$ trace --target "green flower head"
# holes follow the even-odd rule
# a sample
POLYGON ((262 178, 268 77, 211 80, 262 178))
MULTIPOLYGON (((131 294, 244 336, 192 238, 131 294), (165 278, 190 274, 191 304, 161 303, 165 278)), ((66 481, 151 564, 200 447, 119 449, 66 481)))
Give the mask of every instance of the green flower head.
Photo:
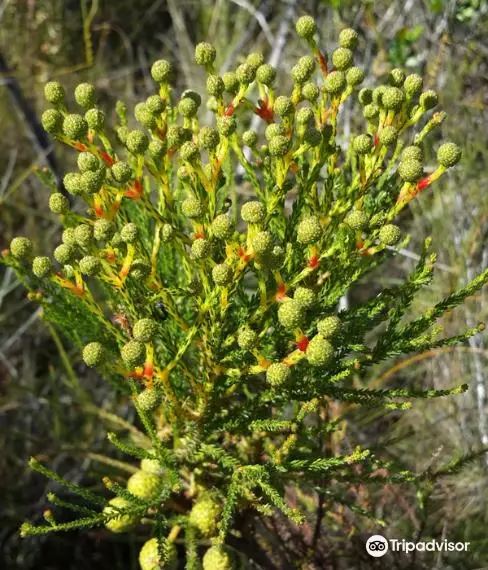
POLYGON ((74 94, 77 104, 85 109, 89 109, 95 106, 95 94, 96 96, 95 88, 92 84, 84 82, 78 85, 75 89, 74 94))

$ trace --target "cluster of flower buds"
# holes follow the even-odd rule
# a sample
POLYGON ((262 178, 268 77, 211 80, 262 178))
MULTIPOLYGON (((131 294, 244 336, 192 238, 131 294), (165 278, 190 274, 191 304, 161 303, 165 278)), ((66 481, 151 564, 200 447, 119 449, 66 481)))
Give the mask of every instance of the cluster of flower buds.
MULTIPOLYGON (((365 75, 354 63, 360 39, 354 29, 341 30, 338 45, 329 56, 319 48, 315 21, 307 15, 296 21, 296 32, 311 49, 291 69, 291 91, 279 93, 278 71, 259 53, 251 53, 233 70, 219 75, 215 48, 207 42, 196 45, 194 61, 206 71, 206 97, 189 88, 178 95, 172 85, 174 66, 167 60, 156 61, 150 69, 156 92, 135 106, 133 120, 122 101, 116 104, 116 137, 108 129, 93 86, 84 82, 74 89, 76 112, 70 112, 64 88, 56 81, 46 84, 45 96, 51 106, 41 118, 47 133, 78 151, 77 168, 63 177, 66 191, 87 207, 81 214, 64 195, 54 190, 48 204, 65 228, 52 256, 33 257, 34 246, 26 237, 15 237, 4 257, 20 272, 27 273, 47 314, 62 323, 64 309, 66 331, 81 347, 85 364, 128 380, 136 387, 134 399, 139 410, 181 420, 179 431, 188 420, 199 425, 216 415, 239 414, 244 396, 255 390, 254 379, 259 378, 266 394, 292 393, 304 376, 336 372, 347 351, 341 350, 347 331, 335 304, 347 284, 401 243, 401 231, 392 221, 404 206, 459 161, 462 152, 453 142, 440 145, 436 170, 424 177, 423 139, 446 117, 442 112, 430 113, 439 101, 435 92, 423 89, 422 77, 393 68, 383 86, 359 88, 365 75), (340 109, 346 100, 357 97, 365 120, 364 132, 351 136, 346 149, 339 144, 340 109), (250 200, 239 200, 234 172, 239 164, 253 195, 250 200), (210 125, 201 124, 203 99, 214 116, 210 125), (256 114, 263 120, 259 131, 249 130, 250 118, 256 114)), ((206 537, 215 536, 221 508, 210 500, 194 506, 188 521, 206 537)), ((159 475, 143 468, 130 479, 127 490, 138 498, 151 499, 158 490, 159 475)), ((231 568, 230 555, 219 546, 208 550, 203 568, 231 568)), ((152 539, 141 550, 142 570, 156 569, 157 543, 152 539)), ((135 521, 124 513, 106 524, 114 532, 129 529, 135 521)), ((124 499, 118 497, 107 508, 124 510, 124 499)))

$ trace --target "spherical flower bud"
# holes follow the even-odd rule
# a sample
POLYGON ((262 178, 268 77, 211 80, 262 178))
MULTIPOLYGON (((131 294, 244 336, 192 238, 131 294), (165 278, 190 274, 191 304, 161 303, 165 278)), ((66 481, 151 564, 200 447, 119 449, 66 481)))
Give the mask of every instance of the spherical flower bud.
POLYGON ((73 257, 74 257, 75 251, 73 247, 67 244, 61 244, 54 249, 53 255, 57 262, 62 265, 69 264, 73 257))
POLYGON ((44 278, 51 272, 52 266, 51 260, 47 257, 43 256, 39 256, 34 258, 32 265, 32 271, 36 277, 40 279, 44 278))
POLYGON ((131 476, 127 482, 127 490, 132 494, 141 499, 148 501, 155 499, 160 489, 161 484, 161 480, 158 475, 145 471, 139 470, 131 476))
POLYGON ((322 132, 314 127, 310 127, 305 131, 303 139, 306 144, 311 147, 314 148, 320 145, 323 139, 322 132))
POLYGON ((304 244, 309 244, 313 243, 317 241, 321 238, 322 234, 322 227, 319 220, 316 216, 310 216, 301 220, 297 228, 297 239, 299 243, 304 244))
POLYGON ((398 130, 394 127, 390 125, 383 128, 379 135, 379 141, 381 145, 388 146, 393 144, 397 141, 398 135, 398 130))
POLYGON ((332 337, 336 335, 339 331, 341 327, 341 323, 340 319, 336 316, 328 316, 318 321, 317 326, 318 333, 323 337, 327 339, 332 337))
POLYGON ((202 201, 196 198, 190 197, 182 201, 182 211, 184 215, 190 218, 199 218, 203 215, 205 211, 205 207, 202 201))
POLYGON ((164 110, 165 106, 164 102, 159 95, 155 94, 150 96, 146 100, 145 105, 148 111, 153 114, 157 115, 161 114, 164 110))
POLYGON ((245 62, 237 67, 236 72, 236 76, 239 83, 246 86, 253 82, 256 76, 256 70, 245 62))
POLYGON ((94 155, 89 152, 82 152, 78 155, 77 162, 78 167, 81 172, 91 171, 95 171, 100 168, 101 164, 98 158, 94 155))
POLYGON ((59 82, 55 81, 49 81, 44 87, 44 94, 46 101, 54 105, 62 105, 65 100, 65 91, 63 87, 59 82))
POLYGON ((410 98, 414 97, 421 92, 423 86, 423 82, 422 77, 417 74, 411 74, 406 77, 403 85, 406 93, 410 98))
POLYGON ((445 143, 438 149, 437 154, 437 159, 440 164, 445 167, 448 168, 453 166, 459 162, 461 158, 462 152, 459 146, 454 143, 445 143))
POLYGON ((69 201, 62 193, 56 192, 50 195, 49 202, 49 207, 51 211, 55 214, 62 214, 66 213, 69 209, 69 201))
POLYGON ((302 94, 304 99, 312 103, 314 103, 317 99, 320 93, 319 89, 315 84, 311 83, 306 83, 302 88, 302 94))
POLYGON ((108 505, 103 509, 103 513, 110 519, 105 523, 105 527, 112 532, 117 533, 121 533, 130 531, 134 527, 137 522, 137 517, 128 513, 126 514, 121 514, 119 510, 126 510, 130 507, 130 503, 125 499, 121 497, 115 497, 109 501, 108 505))
POLYGON ((230 284, 232 280, 233 274, 232 270, 228 264, 222 263, 223 264, 218 264, 213 267, 212 272, 212 278, 216 285, 225 286, 230 284))
POLYGON ((412 145, 405 148, 402 153, 402 160, 404 161, 408 160, 413 159, 417 161, 422 162, 424 155, 423 151, 421 147, 416 145, 412 145))
POLYGON ((404 94, 402 90, 397 87, 386 87, 382 95, 382 105, 388 110, 392 110, 397 111, 401 108, 404 101, 404 94))
POLYGON ((96 95, 95 88, 92 84, 84 82, 80 84, 76 87, 74 93, 76 103, 87 110, 95 106, 95 96, 96 95))
POLYGON ((191 140, 192 135, 190 131, 178 125, 172 125, 168 128, 167 135, 168 148, 179 148, 185 142, 191 140))
POLYGON ((276 157, 281 157, 285 156, 289 149, 290 143, 289 139, 286 136, 279 135, 272 138, 269 142, 269 152, 271 156, 276 157))
POLYGON ((86 365, 90 367, 96 367, 103 363, 105 356, 105 350, 103 346, 100 342, 91 342, 83 348, 82 354, 82 358, 86 365))
POLYGON ((208 240, 201 238, 197 238, 199 239, 194 240, 191 247, 191 254, 194 259, 203 259, 209 256, 211 252, 211 245, 208 240))
POLYGON ((237 78, 236 73, 232 71, 228 71, 222 75, 222 79, 224 83, 224 87, 226 92, 232 94, 236 94, 239 88, 239 82, 237 78))
POLYGON ((281 304, 278 310, 278 320, 283 327, 289 330, 293 330, 299 328, 302 323, 305 316, 305 311, 303 306, 298 302, 292 299, 286 301, 281 304))
POLYGON ((177 178, 183 182, 190 182, 191 180, 191 172, 190 170, 187 166, 183 165, 177 169, 176 174, 177 178))
POLYGON ((401 234, 400 228, 398 226, 391 224, 387 224, 381 228, 378 235, 379 239, 382 244, 391 246, 396 244, 400 240, 401 234))
POLYGON ((152 66, 150 71, 152 79, 157 83, 164 84, 169 82, 173 73, 173 67, 171 63, 166 60, 162 59, 154 62, 152 66))
POLYGON ((140 258, 136 258, 132 263, 130 271, 130 275, 137 280, 145 279, 149 275, 151 271, 151 267, 145 260, 140 258))
POLYGON ((196 163, 200 157, 199 151, 197 145, 191 141, 188 141, 183 144, 180 149, 180 157, 181 159, 190 163, 196 163))
POLYGON ((276 98, 274 103, 273 110, 278 116, 282 117, 287 116, 294 113, 295 108, 292 101, 289 97, 285 96, 280 96, 276 98))
POLYGON ((337 95, 341 93, 345 88, 346 84, 345 74, 341 71, 331 71, 327 76, 324 81, 323 85, 323 89, 328 93, 333 95, 337 95))
POLYGON ((142 131, 138 130, 134 130, 130 132, 129 131, 125 144, 129 151, 134 154, 144 154, 147 149, 149 142, 147 135, 142 131))
POLYGON ((52 134, 56 134, 61 132, 63 125, 63 117, 61 113, 55 109, 48 109, 44 111, 41 117, 41 122, 43 127, 45 131, 52 134))
MULTIPOLYGON (((140 463, 140 470, 148 472, 158 475, 164 475, 164 468, 160 464, 160 463, 157 459, 149 458, 143 458, 140 463)), ((149 391, 155 392, 155 390, 151 390, 149 391)), ((143 391, 139 396, 143 393, 143 391)))
POLYGON ((88 130, 88 125, 85 119, 81 115, 77 114, 69 114, 64 117, 63 124, 63 134, 67 137, 73 140, 78 140, 83 139, 86 137, 88 130))
POLYGON ((311 75, 306 69, 298 64, 297 64, 292 67, 291 72, 291 76, 294 83, 298 85, 303 85, 310 79, 311 75))
POLYGON ((316 294, 312 289, 305 287, 299 286, 295 291, 293 296, 293 300, 300 304, 303 308, 307 310, 312 308, 316 302, 317 298, 316 294))
POLYGON ((134 325, 132 332, 135 339, 142 342, 147 343, 152 341, 157 331, 157 323, 152 319, 148 318, 144 318, 138 320, 134 325))
POLYGON ((135 243, 138 237, 138 226, 134 223, 127 223, 121 228, 120 232, 120 236, 123 242, 128 243, 135 243))
POLYGON ((62 236, 62 242, 73 247, 77 246, 75 234, 75 229, 73 228, 68 228, 63 231, 62 236))
POLYGON ((278 123, 271 123, 266 127, 265 132, 265 137, 268 142, 274 137, 278 136, 282 136, 285 135, 286 131, 285 127, 282 124, 278 123))
POLYGON ((397 87, 401 87, 404 83, 406 77, 405 72, 401 69, 397 68, 390 70, 389 77, 389 83, 394 86, 397 87))
POLYGON ((93 231, 95 239, 101 241, 106 241, 110 240, 113 236, 115 232, 115 228, 114 223, 109 220, 103 218, 99 218, 94 222, 93 231))
POLYGON ((178 104, 178 111, 183 117, 190 118, 195 116, 198 110, 198 106, 194 99, 189 97, 185 97, 180 100, 178 104))
POLYGON ((187 97, 191 98, 197 103, 198 107, 200 107, 202 102, 202 98, 200 94, 196 91, 191 89, 187 89, 185 90, 184 90, 181 96, 181 98, 183 98, 187 97))
POLYGON ((206 552, 203 558, 203 570, 236 570, 236 565, 233 557, 229 549, 221 546, 211 546, 206 552))
POLYGON ((79 224, 74 230, 74 235, 76 244, 82 247, 88 247, 91 243, 93 237, 93 233, 92 229, 89 225, 85 224, 79 224))
POLYGON ((249 326, 246 325, 240 328, 237 335, 237 343, 241 349, 250 350, 255 347, 258 340, 258 336, 256 332, 252 330, 249 326))
POLYGON ((132 369, 143 364, 145 359, 145 355, 146 353, 144 344, 136 340, 132 340, 125 344, 120 351, 121 358, 128 367, 132 369))
POLYGON ((315 70, 316 64, 314 57, 307 55, 306 56, 302 56, 298 61, 298 65, 303 68, 305 72, 311 75, 315 70))
POLYGON ((115 232, 111 240, 110 239, 110 244, 114 247, 120 247, 123 243, 119 232, 115 232))
POLYGON ((345 223, 354 230, 361 230, 367 227, 369 219, 366 213, 360 210, 354 210, 348 214, 345 219, 345 223))
POLYGON ((306 40, 312 40, 317 30, 316 23, 313 17, 306 15, 308 16, 303 16, 298 19, 295 26, 296 30, 298 36, 306 40))
POLYGON ((219 116, 217 119, 217 128, 220 135, 224 137, 228 137, 234 133, 237 127, 236 119, 234 116, 230 117, 226 116, 219 116))
POLYGON ((225 240, 223 239, 228 239, 232 235, 234 228, 232 221, 227 214, 220 214, 213 220, 211 226, 212 234, 215 238, 225 240))
POLYGON ((276 71, 275 67, 270 64, 261 64, 257 69, 256 73, 256 77, 259 82, 264 85, 271 86, 274 82, 276 78, 276 71))
POLYGON ((117 182, 125 184, 131 180, 134 176, 132 168, 128 163, 123 161, 119 161, 114 164, 111 168, 111 172, 114 178, 117 182))
POLYGON ((165 243, 169 242, 173 236, 174 235, 174 231, 173 227, 169 224, 165 224, 164 223, 161 229, 161 240, 165 243))
POLYGON ((105 122, 105 114, 99 109, 93 108, 88 110, 87 110, 84 117, 90 129, 96 132, 98 132, 102 130, 104 126, 105 122))
POLYGON ((67 279, 71 279, 74 277, 75 273, 74 267, 71 265, 68 264, 63 266, 62 271, 64 275, 67 279))
POLYGON ((201 128, 198 137, 198 142, 200 147, 210 151, 214 151, 217 147, 220 141, 220 137, 218 132, 216 128, 206 126, 201 128))
POLYGON ((84 191, 90 194, 93 194, 99 191, 105 181, 106 171, 105 166, 96 171, 86 171, 81 174, 81 181, 84 191))
POLYGON ((166 563, 162 563, 160 558, 157 538, 152 538, 144 544, 139 553, 139 563, 142 570, 176 570, 178 563, 178 557, 176 547, 171 543, 169 547, 169 558, 166 563))
POLYGON ((16 237, 11 240, 10 246, 10 251, 11 255, 17 259, 23 259, 27 258, 31 255, 33 248, 32 242, 29 238, 23 237, 16 237))
POLYGON ((252 68, 256 71, 260 66, 264 64, 264 57, 262 53, 260 52, 253 52, 248 55, 246 59, 246 63, 252 68))
POLYGON ((290 368, 282 363, 273 363, 267 368, 266 373, 266 380, 271 386, 276 387, 283 385, 287 381, 290 376, 290 368))
POLYGON ((141 102, 136 105, 134 109, 134 114, 137 121, 150 130, 154 130, 157 126, 157 122, 156 115, 152 112, 151 112, 146 104, 141 102))
POLYGON ((371 136, 367 134, 360 134, 354 138, 353 143, 353 150, 359 154, 367 154, 371 150, 373 145, 373 141, 371 136))
MULTIPOLYGON (((137 403, 140 408, 144 411, 149 412, 153 410, 158 407, 161 402, 161 398, 159 392, 154 388, 147 388, 137 395, 137 403)), ((141 462, 141 469, 144 471, 155 472, 143 468, 141 462)))
POLYGON ((93 276, 100 272, 102 267, 101 260, 94 256, 90 255, 82 258, 79 262, 79 267, 82 274, 89 276, 93 276))
POLYGON ((312 338, 307 347, 306 354, 308 362, 313 366, 323 366, 330 362, 334 353, 332 345, 322 335, 318 334, 312 338))
POLYGON ((302 125, 307 125, 313 121, 314 119, 314 114, 311 108, 309 107, 302 107, 296 114, 296 120, 297 124, 302 125))
POLYGON ((416 182, 422 177, 423 173, 423 167, 421 162, 413 159, 403 160, 399 163, 398 172, 400 176, 404 181, 412 183, 416 182))
POLYGON ((358 98, 361 105, 367 105, 371 103, 372 101, 372 97, 373 91, 369 88, 363 88, 359 91, 358 96, 358 98))
POLYGON ((159 162, 163 157, 166 151, 166 144, 158 139, 153 139, 149 144, 148 148, 148 152, 150 156, 154 161, 159 162))
POLYGON ((348 28, 344 28, 339 34, 339 43, 340 47, 345 48, 349 48, 347 49, 353 50, 357 47, 359 36, 355 29, 348 28))
POLYGON ((199 65, 206 67, 212 66, 216 58, 216 50, 214 46, 207 42, 202 42, 196 45, 195 52, 195 62, 199 65))
POLYGON ((216 535, 218 531, 218 523, 222 513, 222 507, 215 499, 208 497, 209 498, 204 498, 195 503, 189 515, 189 523, 200 531, 202 535, 209 538, 216 535))
POLYGON ((363 115, 366 120, 370 121, 374 119, 378 116, 379 112, 379 108, 375 103, 371 103, 366 105, 363 107, 363 115))
POLYGON ((385 85, 381 85, 377 87, 372 91, 372 102, 380 106, 383 106, 382 100, 382 96, 386 89, 385 85))
POLYGON ((264 255, 270 252, 273 246, 273 242, 271 234, 267 231, 262 231, 255 234, 250 242, 255 253, 259 255, 264 255))
POLYGON ((251 130, 246 130, 242 135, 242 143, 250 148, 252 148, 256 145, 258 138, 257 134, 255 131, 251 130))
POLYGON ((225 89, 225 86, 223 80, 220 76, 216 75, 209 75, 207 79, 207 83, 206 84, 208 93, 213 96, 217 97, 221 97, 225 89))
POLYGON ((346 72, 346 81, 348 85, 354 87, 362 83, 365 77, 364 71, 358 67, 353 66, 349 68, 346 72))
POLYGON ((351 67, 353 60, 353 54, 351 50, 347 48, 340 47, 333 51, 332 56, 332 62, 334 66, 337 70, 344 71, 351 67))

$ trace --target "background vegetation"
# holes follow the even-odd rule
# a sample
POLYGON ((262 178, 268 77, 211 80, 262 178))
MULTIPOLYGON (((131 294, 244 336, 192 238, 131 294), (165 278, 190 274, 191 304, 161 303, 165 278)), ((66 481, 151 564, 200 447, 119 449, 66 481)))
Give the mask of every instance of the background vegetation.
MULTIPOLYGON (((16 233, 30 236, 44 252, 60 231, 47 207, 47 194, 32 174, 36 165, 48 163, 62 176, 74 158, 50 147, 48 139, 40 139, 34 118, 43 110, 42 87, 47 79, 58 78, 69 88, 82 81, 92 81, 109 104, 119 97, 132 104, 153 92, 148 70, 151 61, 160 56, 177 62, 179 87, 200 87, 203 80, 191 60, 195 43, 209 38, 217 47, 221 71, 239 63, 241 53, 260 49, 280 70, 288 69, 302 51, 293 32, 293 19, 307 11, 318 18, 322 48, 331 51, 337 31, 348 24, 361 33, 361 62, 371 77, 382 77, 396 65, 423 74, 427 86, 439 90, 442 106, 449 115, 437 137, 457 142, 464 150, 463 162, 434 190, 416 200, 401 222, 413 237, 402 257, 343 302, 354 302, 354 296, 369 296, 381 286, 393 284, 411 268, 425 236, 432 235, 440 263, 436 280, 419 301, 419 312, 434 296, 437 300, 487 267, 488 197, 488 137, 487 133, 488 77, 488 4, 482 0, 402 0, 396 1, 309 0, 141 0, 137 2, 101 0, 5 0, 0 3, 0 248, 5 247, 16 233)), ((9 271, 0 267, 0 443, 3 459, 0 463, 0 566, 13 570, 77 568, 136 568, 136 544, 104 531, 22 540, 18 536, 20 521, 39 517, 52 484, 25 469, 28 457, 34 455, 74 480, 88 485, 110 471, 113 455, 105 440, 106 427, 113 426, 115 410, 129 421, 133 413, 129 401, 116 401, 113 392, 79 362, 78 355, 41 318, 9 271)), ((459 348, 419 355, 376 370, 375 385, 443 388, 466 381, 472 388, 462 396, 416 404, 414 409, 387 416, 349 412, 348 429, 369 444, 395 439, 388 450, 412 469, 441 471, 456 458, 488 448, 488 423, 485 380, 488 351, 482 336, 459 348)), ((488 568, 487 495, 488 455, 479 454, 470 464, 434 486, 414 488, 388 486, 375 489, 351 488, 351 499, 360 507, 374 505, 376 517, 388 521, 383 532, 393 538, 417 539, 436 538, 472 542, 468 555, 419 559, 409 556, 374 561, 377 568, 488 568)), ((324 514, 322 532, 332 568, 372 568, 374 564, 363 548, 372 528, 359 516, 339 511, 324 514)), ((483 291, 446 319, 447 333, 461 330, 488 317, 487 293, 483 291)), ((262 528, 263 540, 272 532, 283 541, 293 541, 293 530, 276 518, 273 529, 262 528)), ((347 107, 341 117, 345 134, 357 119, 347 107)), ((243 183, 238 192, 247 193, 243 183)))

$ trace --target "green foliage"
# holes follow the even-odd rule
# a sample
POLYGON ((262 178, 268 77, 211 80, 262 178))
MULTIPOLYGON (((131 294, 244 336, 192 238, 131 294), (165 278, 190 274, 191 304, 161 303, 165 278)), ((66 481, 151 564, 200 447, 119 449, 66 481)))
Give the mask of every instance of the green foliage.
MULTIPOLYGON (((455 336, 440 338, 439 318, 481 288, 488 279, 488 271, 408 322, 409 309, 418 291, 432 280, 435 259, 427 242, 416 268, 406 281, 348 310, 338 311, 338 299, 376 267, 392 257, 401 234, 391 221, 459 159, 458 148, 442 146, 440 166, 424 179, 421 155, 398 158, 403 145, 416 143, 415 129, 426 134, 441 122, 431 111, 435 95, 414 93, 396 72, 395 87, 380 86, 360 101, 377 106, 377 112, 366 117, 364 132, 352 135, 348 149, 341 148, 336 119, 343 103, 355 96, 361 73, 347 80, 357 36, 348 29, 332 59, 340 70, 329 72, 315 40, 316 24, 305 16, 296 29, 307 42, 317 65, 295 69, 292 93, 277 96, 269 68, 259 72, 263 59, 256 53, 236 70, 236 83, 225 96, 214 71, 215 49, 208 42, 196 46, 196 62, 208 72, 217 131, 202 125, 198 116, 199 96, 187 94, 176 102, 171 84, 172 67, 162 59, 150 69, 158 92, 133 114, 146 129, 127 132, 125 113, 119 103, 118 139, 102 126, 61 107, 60 85, 48 88, 48 98, 63 116, 62 131, 46 124, 60 142, 80 152, 79 171, 65 176, 66 189, 86 205, 82 215, 50 198, 65 230, 62 243, 55 248, 56 273, 42 257, 31 262, 32 246, 22 238, 14 240, 2 260, 13 268, 42 307, 45 318, 58 327, 82 353, 84 361, 131 398, 147 437, 142 441, 126 441, 111 433, 108 438, 120 451, 145 462, 125 486, 106 477, 104 484, 116 498, 108 499, 69 482, 33 459, 30 466, 84 499, 91 506, 71 508, 82 517, 58 524, 50 513, 42 527, 24 523, 23 536, 100 525, 119 533, 139 523, 152 526, 155 536, 142 547, 140 558, 142 570, 171 566, 175 560, 174 540, 183 532, 188 568, 196 568, 201 536, 216 540, 206 560, 223 555, 225 542, 240 523, 237 514, 250 511, 268 516, 276 509, 298 525, 304 521, 305 513, 285 500, 285 487, 323 486, 326 473, 342 484, 378 482, 378 470, 387 469, 386 482, 415 482, 419 477, 381 458, 381 449, 325 450, 313 420, 333 403, 396 410, 406 409, 414 398, 433 398, 459 393, 466 387, 434 390, 355 388, 353 377, 392 357, 462 342, 483 329, 480 325, 455 336), (236 165, 241 165, 255 196, 244 205, 232 204, 236 165), (246 154, 240 143, 254 112, 268 124, 265 142, 246 136, 251 153, 246 154)), ((97 98, 90 84, 81 84, 74 97, 83 108, 93 107, 97 98)), ((332 500, 369 515, 338 490, 332 500)), ((70 509, 70 503, 51 496, 53 504, 70 509)), ((331 420, 321 428, 332 433, 339 428, 331 420)))

